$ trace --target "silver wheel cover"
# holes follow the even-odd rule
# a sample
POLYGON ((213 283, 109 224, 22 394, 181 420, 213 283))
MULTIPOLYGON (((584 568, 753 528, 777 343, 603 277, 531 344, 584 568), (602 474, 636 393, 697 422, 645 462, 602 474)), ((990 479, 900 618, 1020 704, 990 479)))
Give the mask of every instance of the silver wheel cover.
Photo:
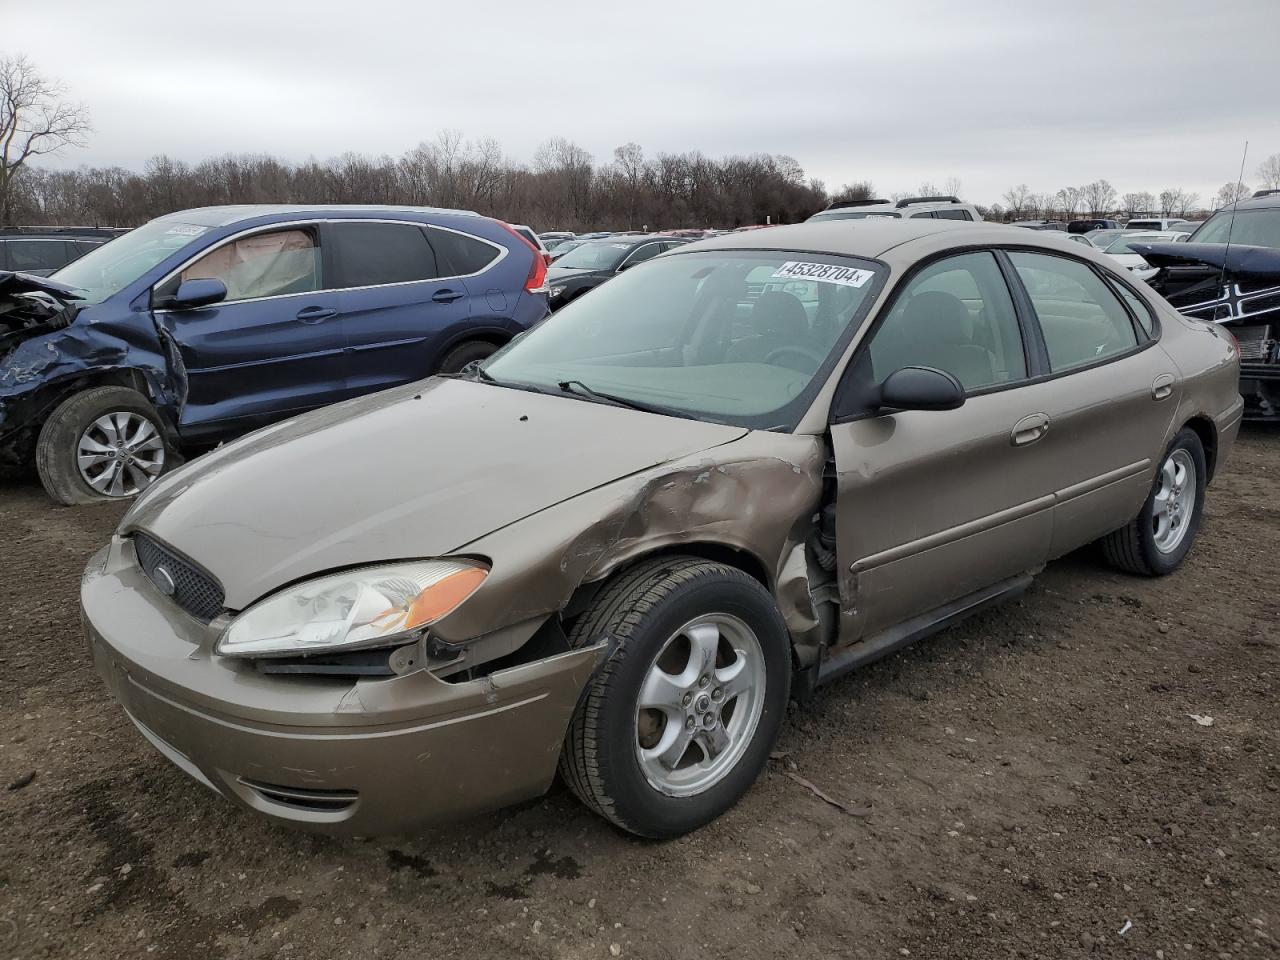
POLYGON ((1197 479, 1195 462, 1187 450, 1179 447, 1171 453, 1161 467, 1153 503, 1152 516, 1152 529, 1155 546, 1161 553, 1168 554, 1174 552, 1185 538, 1195 510, 1197 491, 1197 479))

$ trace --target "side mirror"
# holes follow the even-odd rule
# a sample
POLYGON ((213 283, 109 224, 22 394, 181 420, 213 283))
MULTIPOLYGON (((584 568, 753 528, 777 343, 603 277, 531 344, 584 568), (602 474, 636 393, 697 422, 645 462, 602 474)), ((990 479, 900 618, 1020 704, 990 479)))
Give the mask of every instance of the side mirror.
POLYGON ((221 302, 226 298, 228 291, 223 281, 215 278, 200 278, 183 281, 172 295, 161 300, 156 306, 169 309, 190 309, 221 302))
POLYGON ((921 366, 906 366, 889 375, 880 388, 879 405, 883 408, 902 410, 951 410, 962 406, 965 400, 964 388, 954 376, 936 368, 921 366))

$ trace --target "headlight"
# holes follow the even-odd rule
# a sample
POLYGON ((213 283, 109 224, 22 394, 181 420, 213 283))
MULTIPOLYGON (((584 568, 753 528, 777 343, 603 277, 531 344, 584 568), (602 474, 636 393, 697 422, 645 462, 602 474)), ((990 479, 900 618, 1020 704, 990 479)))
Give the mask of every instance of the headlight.
POLYGON ((217 642, 215 651, 225 656, 294 656, 388 646, 410 641, 423 628, 446 615, 470 596, 486 577, 489 569, 476 563, 462 560, 434 560, 361 568, 312 580, 283 590, 248 608, 234 619, 217 642))
POLYGON ((566 286, 562 284, 560 285, 553 285, 549 287, 549 297, 557 297, 564 293, 566 286))

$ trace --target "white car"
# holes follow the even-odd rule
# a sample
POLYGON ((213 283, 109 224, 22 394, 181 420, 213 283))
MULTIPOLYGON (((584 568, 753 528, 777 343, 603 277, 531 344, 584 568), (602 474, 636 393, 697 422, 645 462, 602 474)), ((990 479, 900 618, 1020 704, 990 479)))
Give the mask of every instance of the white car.
POLYGON ((1168 231, 1173 229, 1175 225, 1188 222, 1185 218, 1133 218, 1125 224, 1125 230, 1168 231))
POLYGON ((1131 246, 1135 243, 1170 242, 1186 241, 1188 234, 1174 231, 1147 231, 1145 232, 1128 232, 1112 241, 1103 252, 1129 271, 1138 279, 1146 280, 1155 275, 1157 268, 1151 266, 1138 254, 1132 251, 1131 246))
POLYGON ((930 196, 926 197, 910 197, 894 201, 882 199, 851 200, 833 202, 825 209, 808 218, 809 222, 843 219, 908 219, 928 218, 980 222, 984 218, 973 204, 962 203, 958 198, 950 196, 930 196))

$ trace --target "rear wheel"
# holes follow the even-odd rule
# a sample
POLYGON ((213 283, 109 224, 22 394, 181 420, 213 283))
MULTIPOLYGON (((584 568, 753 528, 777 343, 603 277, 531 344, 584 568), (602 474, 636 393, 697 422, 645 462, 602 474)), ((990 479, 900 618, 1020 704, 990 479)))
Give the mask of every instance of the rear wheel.
POLYGON ((437 369, 437 373, 456 373, 460 371, 470 363, 487 358, 498 349, 495 345, 484 341, 468 341, 453 348, 443 357, 437 369))
POLYGON ((788 633, 771 596, 758 582, 735 568, 699 559, 676 557, 647 562, 625 572, 607 586, 575 624, 569 639, 579 647, 609 635, 617 644, 588 687, 570 725, 561 759, 561 773, 576 795, 589 807, 630 833, 657 838, 672 837, 697 828, 730 809, 758 777, 779 730, 791 681, 788 633))
POLYGON ((1125 527, 1110 534, 1101 541, 1105 556, 1112 565, 1129 572, 1150 576, 1168 575, 1181 564, 1193 544, 1201 520, 1207 475, 1207 464, 1201 440, 1193 430, 1184 427, 1175 437, 1166 452, 1156 476, 1152 490, 1138 517, 1125 527))
POLYGON ((36 448, 36 467, 43 485, 53 501, 66 505, 131 498, 143 490, 174 464, 176 457, 166 447, 159 418, 153 406, 140 393, 124 387, 100 387, 77 393, 58 406, 41 428, 36 448))

